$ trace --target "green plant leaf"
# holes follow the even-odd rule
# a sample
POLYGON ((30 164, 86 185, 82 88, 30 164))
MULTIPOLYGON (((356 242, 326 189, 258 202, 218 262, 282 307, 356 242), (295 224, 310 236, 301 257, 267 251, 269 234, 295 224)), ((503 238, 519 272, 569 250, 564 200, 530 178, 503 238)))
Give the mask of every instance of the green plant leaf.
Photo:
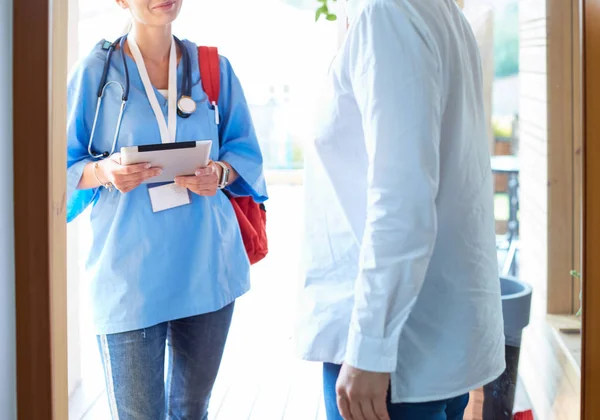
POLYGON ((325 16, 325 19, 329 21, 333 21, 337 20, 337 18, 336 14, 332 13, 329 12, 328 3, 328 1, 336 2, 338 0, 316 0, 317 2, 321 4, 321 5, 316 11, 315 17, 315 21, 319 20, 321 16, 325 16))
POLYGON ((328 15, 329 12, 326 4, 325 4, 316 10, 315 21, 318 21, 322 14, 323 15, 328 15))

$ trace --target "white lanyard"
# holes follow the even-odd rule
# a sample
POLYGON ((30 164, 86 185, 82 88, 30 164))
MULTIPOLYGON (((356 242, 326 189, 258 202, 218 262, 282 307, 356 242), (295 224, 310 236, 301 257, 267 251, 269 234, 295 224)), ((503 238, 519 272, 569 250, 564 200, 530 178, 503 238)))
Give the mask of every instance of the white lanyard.
POLYGON ((142 54, 133 36, 129 33, 128 38, 129 46, 134 58, 149 101, 154 113, 159 127, 162 143, 170 143, 175 142, 176 138, 177 112, 176 113, 177 99, 177 62, 176 47, 174 37, 172 40, 170 52, 169 65, 168 96, 168 126, 157 99, 156 94, 149 78, 142 54))

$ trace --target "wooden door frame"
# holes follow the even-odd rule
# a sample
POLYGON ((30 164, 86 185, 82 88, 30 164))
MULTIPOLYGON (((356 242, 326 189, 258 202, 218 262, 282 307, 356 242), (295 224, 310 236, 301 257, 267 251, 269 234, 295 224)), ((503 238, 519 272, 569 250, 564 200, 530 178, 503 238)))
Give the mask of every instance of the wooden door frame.
MULTIPOLYGON (((67 36, 67 0, 14 0, 13 34, 14 190, 17 341, 17 405, 19 420, 63 420, 68 419, 66 289, 66 226, 65 222, 66 178, 65 163, 67 36)), ((581 0, 584 39, 583 52, 584 131, 585 135, 583 206, 584 251, 583 249, 583 295, 582 419, 589 420, 600 418, 600 337, 600 257, 600 164, 600 81, 595 75, 600 74, 600 0, 581 0)))
POLYGON ((17 372, 17 411, 19 420, 68 420, 66 314, 66 222, 65 210, 66 194, 66 90, 67 0, 13 0, 13 130, 15 260, 17 372))
POLYGON ((600 0, 581 0, 583 24, 583 77, 584 131, 583 242, 583 308, 582 361, 582 420, 600 419, 600 346, 600 257, 600 185, 600 109, 600 81, 597 77, 600 73, 600 0))
POLYGON ((578 311, 580 304, 579 299, 580 289, 578 279, 568 276, 571 270, 581 271, 581 256, 580 252, 581 236, 581 169, 582 163, 581 152, 582 122, 581 105, 581 29, 580 0, 546 0, 547 26, 547 93, 547 213, 548 238, 547 243, 547 310, 548 314, 573 315, 578 311))

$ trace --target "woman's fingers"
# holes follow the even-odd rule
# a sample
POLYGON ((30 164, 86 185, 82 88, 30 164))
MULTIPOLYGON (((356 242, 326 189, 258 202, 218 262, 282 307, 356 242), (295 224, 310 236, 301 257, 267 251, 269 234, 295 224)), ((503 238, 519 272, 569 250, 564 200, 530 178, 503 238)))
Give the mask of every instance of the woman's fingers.
POLYGON ((176 185, 183 187, 188 188, 195 186, 196 181, 195 180, 196 177, 192 176, 179 176, 174 179, 176 185))
POLYGON ((136 172, 129 174, 125 174, 114 177, 122 183, 126 183, 131 182, 133 183, 138 182, 138 183, 150 178, 160 175, 163 171, 159 168, 154 168, 136 172))
POLYGON ((118 190, 122 192, 127 192, 139 186, 144 180, 159 176, 163 171, 159 168, 152 168, 139 172, 135 172, 131 174, 121 175, 116 175, 113 183, 118 190))
POLYGON ((217 170, 216 169, 214 164, 210 164, 210 165, 204 168, 200 168, 196 169, 195 174, 195 175, 199 177, 202 176, 207 176, 216 175, 217 170))
POLYGON ((144 180, 150 178, 158 176, 162 174, 162 169, 160 168, 151 168, 151 169, 144 171, 142 174, 144 180))
POLYGON ((217 189, 217 183, 216 177, 209 175, 202 175, 198 176, 184 176, 175 178, 175 183, 180 186, 188 189, 198 195, 205 196, 215 196, 217 189))
POLYGON ((197 188, 209 188, 216 187, 218 181, 216 177, 210 174, 206 175, 201 174, 194 176, 186 176, 176 177, 175 181, 178 185, 185 186, 193 186, 197 188))
POLYGON ((140 164, 136 164, 124 166, 120 166, 120 167, 117 171, 119 174, 128 175, 134 174, 146 171, 151 168, 151 164, 147 163, 138 163, 140 164))

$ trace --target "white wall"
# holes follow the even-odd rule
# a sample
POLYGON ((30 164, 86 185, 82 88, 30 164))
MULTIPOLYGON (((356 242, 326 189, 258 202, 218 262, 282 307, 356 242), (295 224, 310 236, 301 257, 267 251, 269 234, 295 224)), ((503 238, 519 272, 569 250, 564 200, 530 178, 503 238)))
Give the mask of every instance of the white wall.
POLYGON ((15 357, 16 350, 15 335, 15 301, 14 278, 14 249, 13 204, 12 121, 12 0, 0 0, 0 58, 0 133, 0 344, 0 420, 11 420, 16 419, 16 380, 15 357))

